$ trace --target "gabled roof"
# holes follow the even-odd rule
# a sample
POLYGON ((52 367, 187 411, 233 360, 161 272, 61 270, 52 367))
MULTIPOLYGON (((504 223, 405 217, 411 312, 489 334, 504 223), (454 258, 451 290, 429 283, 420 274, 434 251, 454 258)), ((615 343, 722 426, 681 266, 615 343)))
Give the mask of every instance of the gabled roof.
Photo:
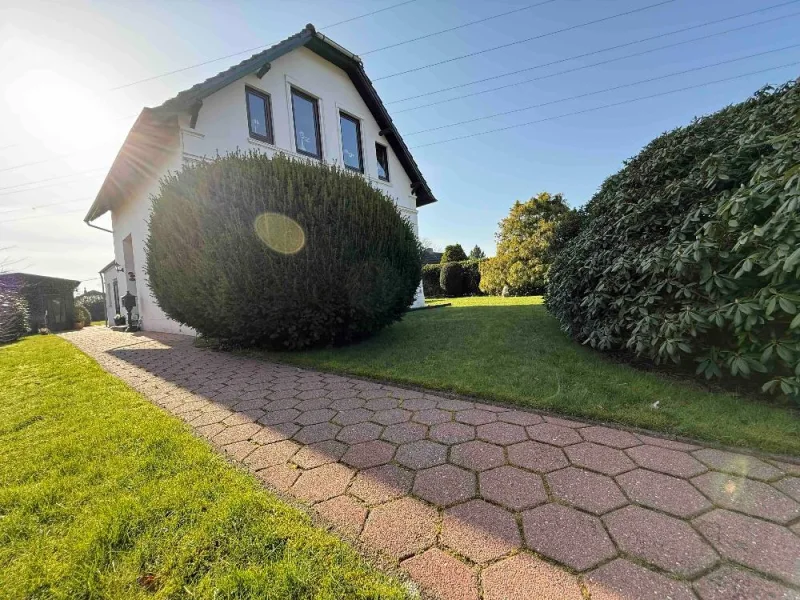
MULTIPOLYGON (((185 113, 196 113, 205 98, 253 72, 263 76, 269 69, 271 62, 300 47, 306 47, 346 72, 371 112, 387 142, 391 146, 412 183, 412 191, 416 194, 418 207, 437 201, 365 71, 360 58, 337 44, 316 30, 312 24, 308 24, 304 29, 273 46, 181 92, 158 107, 144 109, 129 133, 89 212, 84 220, 88 222, 100 216, 109 209, 126 180, 142 172, 141 160, 128 166, 128 145, 137 146, 136 139, 150 134, 154 124, 176 128, 175 117, 185 113), (123 171, 122 177, 116 171, 123 171)), ((157 143, 144 146, 163 148, 166 143, 163 132, 157 143)))

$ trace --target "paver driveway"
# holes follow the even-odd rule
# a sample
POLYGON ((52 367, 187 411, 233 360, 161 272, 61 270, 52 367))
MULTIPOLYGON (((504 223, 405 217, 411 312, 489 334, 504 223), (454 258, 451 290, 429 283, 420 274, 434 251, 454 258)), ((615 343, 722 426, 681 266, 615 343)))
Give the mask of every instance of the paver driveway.
POLYGON ((800 599, 800 467, 569 420, 461 400, 195 348, 190 337, 161 334, 128 334, 92 327, 63 336, 156 403, 190 424, 196 432, 251 469, 265 484, 308 503, 333 527, 394 558, 424 590, 443 599, 540 600, 800 599))

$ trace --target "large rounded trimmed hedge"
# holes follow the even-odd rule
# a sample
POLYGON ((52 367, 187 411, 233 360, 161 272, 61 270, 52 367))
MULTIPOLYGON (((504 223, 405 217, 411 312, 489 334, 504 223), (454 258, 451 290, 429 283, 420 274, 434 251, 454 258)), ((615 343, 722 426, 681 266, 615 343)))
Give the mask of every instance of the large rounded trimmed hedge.
POLYGON ((402 217, 393 202, 359 176, 335 168, 256 153, 236 154, 191 166, 162 180, 159 194, 153 198, 149 237, 146 243, 148 283, 160 307, 170 317, 193 328, 203 335, 234 345, 292 349, 351 342, 367 336, 400 319, 413 301, 421 276, 421 248, 410 224, 402 217))
POLYGON ((698 373, 713 377, 758 375, 764 390, 800 397, 800 100, 800 84, 792 82, 776 90, 766 89, 747 100, 656 138, 618 173, 608 178, 588 204, 578 234, 568 241, 549 271, 547 307, 576 339, 601 350, 625 350, 660 361, 696 360, 698 373))

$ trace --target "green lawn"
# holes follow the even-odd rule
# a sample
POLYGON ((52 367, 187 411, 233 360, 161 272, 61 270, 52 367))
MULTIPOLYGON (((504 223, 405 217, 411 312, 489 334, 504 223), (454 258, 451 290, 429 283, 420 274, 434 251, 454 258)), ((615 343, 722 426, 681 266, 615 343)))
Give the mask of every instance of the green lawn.
POLYGON ((406 598, 402 584, 368 567, 350 546, 312 525, 306 515, 263 490, 254 478, 230 465, 178 421, 155 407, 68 343, 56 336, 35 336, 0 348, 0 596, 4 599, 167 599, 363 599, 406 598))
POLYGON ((547 314, 540 297, 518 298, 477 297, 445 300, 454 306, 413 312, 372 339, 353 346, 296 353, 267 353, 267 357, 302 365, 474 395, 538 409, 608 421, 737 446, 747 446, 773 452, 800 454, 800 415, 794 410, 730 394, 709 392, 698 386, 615 363, 565 337, 554 318, 547 314), (658 409, 651 408, 658 401, 658 409))

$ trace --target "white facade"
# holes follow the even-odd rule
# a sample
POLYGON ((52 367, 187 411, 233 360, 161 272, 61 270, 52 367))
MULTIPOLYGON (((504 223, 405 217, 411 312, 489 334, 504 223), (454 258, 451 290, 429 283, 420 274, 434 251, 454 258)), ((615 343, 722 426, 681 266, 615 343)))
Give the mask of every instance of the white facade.
MULTIPOLYGON (((268 72, 260 79, 256 74, 247 75, 203 99, 193 128, 189 114, 179 116, 179 144, 167 153, 165 162, 156 169, 158 176, 144 179, 137 189, 125 195, 124 201, 111 208, 115 260, 125 270, 110 274, 106 284, 113 285, 112 279, 117 278, 120 296, 129 291, 137 297, 137 313, 144 330, 194 334, 192 330, 166 317, 151 295, 144 272, 145 260, 144 242, 147 236, 151 196, 158 191, 158 178, 167 172, 179 170, 185 163, 241 150, 256 150, 271 155, 278 152, 303 160, 313 160, 298 153, 295 142, 291 95, 292 87, 318 100, 322 160, 327 164, 343 165, 339 112, 343 112, 360 121, 364 177, 374 186, 393 198, 401 212, 418 232, 416 198, 412 193, 411 180, 392 149, 379 133, 380 127, 350 78, 344 71, 305 47, 300 47, 274 60, 268 72), (270 98, 274 145, 250 137, 246 101, 246 87, 268 94, 270 98), (375 146, 376 142, 387 146, 389 165, 389 182, 379 179, 375 146)), ((421 284, 413 307, 425 305, 421 284)))

